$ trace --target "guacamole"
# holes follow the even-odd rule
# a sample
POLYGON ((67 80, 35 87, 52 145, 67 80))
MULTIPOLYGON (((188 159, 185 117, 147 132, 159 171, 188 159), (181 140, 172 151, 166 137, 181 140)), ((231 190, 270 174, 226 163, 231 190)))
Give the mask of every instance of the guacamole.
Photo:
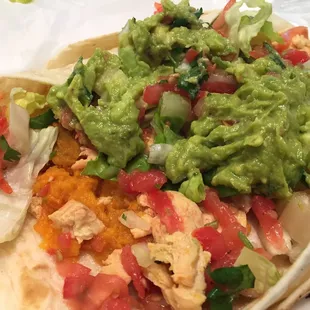
POLYGON ((201 202, 205 197, 204 186, 208 185, 230 194, 258 193, 279 198, 289 197, 299 182, 308 180, 310 125, 310 74, 300 66, 287 65, 269 44, 269 54, 256 60, 240 54, 236 45, 200 20, 201 10, 195 10, 184 0, 178 6, 169 0, 162 0, 162 11, 142 21, 130 19, 120 34, 119 56, 98 49, 85 65, 81 58, 76 65, 72 74, 64 85, 55 86, 50 90, 47 100, 57 118, 62 119, 64 111, 70 110, 73 115, 69 125, 72 130, 82 130, 99 153, 97 160, 89 164, 82 173, 111 179, 122 169, 133 170, 127 168, 142 160, 146 163, 148 156, 152 156, 152 161, 142 167, 162 169, 170 181, 178 186, 180 191, 195 202, 201 202), (217 75, 233 83, 233 89, 216 88, 210 81, 217 75), (199 101, 203 100, 201 113, 197 117, 193 117, 192 107, 199 101), (150 142, 159 146, 149 154, 150 142), (151 133, 151 138, 145 138, 145 132, 151 133), (154 153, 161 149, 166 151, 162 154, 154 153))

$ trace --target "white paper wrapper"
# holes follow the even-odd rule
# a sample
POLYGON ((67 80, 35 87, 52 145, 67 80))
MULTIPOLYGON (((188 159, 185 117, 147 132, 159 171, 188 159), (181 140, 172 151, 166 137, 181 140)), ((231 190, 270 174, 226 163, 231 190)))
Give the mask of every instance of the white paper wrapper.
MULTIPOLYGON (((67 45, 87 38, 119 31, 129 18, 134 17, 140 19, 149 15, 154 11, 153 5, 156 0, 48 0, 36 0, 32 3, 27 5, 12 3, 8 0, 0 0, 0 74, 10 74, 16 72, 42 68, 50 58, 67 45)), ((297 24, 307 24, 305 18, 300 14, 304 12, 310 12, 310 0, 274 0, 276 11, 293 22, 297 24), (294 14, 288 9, 290 1, 294 4, 294 14)), ((192 6, 202 7, 206 10, 217 8, 222 8, 227 0, 191 0, 192 6)), ((306 18, 310 19, 308 14, 306 18)))

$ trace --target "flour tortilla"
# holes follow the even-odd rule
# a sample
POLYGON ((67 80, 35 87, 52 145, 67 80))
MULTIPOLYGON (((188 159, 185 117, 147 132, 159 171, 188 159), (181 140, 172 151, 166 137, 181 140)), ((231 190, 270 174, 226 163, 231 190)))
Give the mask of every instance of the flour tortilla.
MULTIPOLYGON (((40 238, 34 231, 32 227, 35 221, 29 216, 19 237, 15 241, 0 245, 0 273, 4 279, 0 285, 0 304, 10 305, 5 309, 12 310, 19 309, 32 310, 36 309, 63 310, 67 309, 62 299, 61 289, 64 281, 58 276, 51 258, 39 248, 40 238), (29 249, 37 258, 29 259, 29 249)), ((46 94, 52 85, 64 83, 72 71, 74 65, 81 55, 87 61, 97 47, 117 53, 118 34, 114 33, 76 43, 69 46, 48 62, 46 68, 40 71, 29 71, 6 77, 0 78, 0 91, 4 91, 5 97, 2 103, 7 104, 9 91, 15 87, 22 87, 26 90, 46 94)), ((280 281, 263 296, 255 300, 241 298, 235 309, 258 310, 270 309, 274 305, 273 309, 283 310, 290 309, 295 302, 307 294, 310 289, 310 245, 292 266, 286 258, 278 257, 276 264, 284 273, 280 281)), ((293 26, 278 16, 271 16, 276 31, 283 31, 293 26)), ((83 262, 97 272, 100 267, 89 257, 82 257, 83 262)), ((202 19, 211 23, 220 11, 211 11, 204 14, 202 19)))

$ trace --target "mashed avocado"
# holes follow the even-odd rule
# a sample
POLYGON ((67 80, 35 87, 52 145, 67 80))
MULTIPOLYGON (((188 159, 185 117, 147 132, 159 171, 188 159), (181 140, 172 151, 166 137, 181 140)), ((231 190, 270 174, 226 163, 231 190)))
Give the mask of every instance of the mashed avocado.
POLYGON ((307 163, 307 157, 309 153, 310 97, 310 74, 297 67, 293 67, 283 70, 267 58, 262 58, 251 64, 232 64, 228 71, 235 74, 239 82, 245 83, 233 95, 223 94, 211 94, 205 98, 205 111, 202 117, 191 124, 191 136, 176 143, 166 162, 166 172, 169 179, 176 183, 186 178, 189 172, 198 167, 206 173, 212 173, 212 186, 222 185, 235 189, 241 193, 248 193, 252 191, 283 198, 291 195, 291 190, 300 181, 307 163))
POLYGON ((64 85, 52 87, 48 95, 47 101, 52 108, 56 116, 60 119, 62 111, 65 107, 69 107, 77 119, 80 125, 92 143, 98 151, 107 155, 107 163, 115 167, 124 168, 129 160, 144 150, 144 144, 140 136, 141 132, 138 122, 138 116, 139 112, 135 105, 135 101, 142 93, 144 88, 149 84, 154 83, 159 75, 172 73, 168 67, 160 67, 145 77, 126 75, 122 69, 122 63, 119 57, 108 52, 104 52, 97 49, 85 66, 81 58, 77 63, 72 74, 64 85), (94 94, 101 97, 95 101, 94 94))
POLYGON ((129 21, 123 30, 120 36, 120 53, 124 49, 131 49, 139 59, 153 67, 155 67, 170 59, 172 51, 177 48, 193 47, 199 51, 203 51, 215 55, 226 55, 237 52, 232 44, 225 38, 212 29, 205 28, 199 19, 196 10, 189 6, 188 0, 183 0, 179 5, 175 5, 172 1, 168 0, 162 1, 163 8, 163 12, 155 15, 142 21, 137 21, 133 19, 129 21), (167 17, 171 20, 170 24, 163 22, 167 17))

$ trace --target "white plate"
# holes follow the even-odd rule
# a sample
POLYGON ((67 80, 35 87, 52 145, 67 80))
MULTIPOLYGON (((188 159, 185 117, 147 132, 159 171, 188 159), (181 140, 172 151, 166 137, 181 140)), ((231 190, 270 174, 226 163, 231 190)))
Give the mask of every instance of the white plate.
MULTIPOLYGON (((1 0, 0 5, 0 75, 34 69, 41 69, 47 61, 59 51, 70 43, 76 42, 87 38, 119 31, 128 19, 134 16, 140 19, 152 14, 155 0, 40 0, 36 0, 30 5, 13 4, 7 0, 1 0)), ((274 6, 274 12, 296 25, 310 26, 310 0, 270 0, 274 6)), ((206 10, 221 8, 226 4, 227 0, 192 0, 191 4, 196 7, 202 7, 206 10)), ((310 299, 306 299, 293 309, 302 310, 310 309, 310 299)))

